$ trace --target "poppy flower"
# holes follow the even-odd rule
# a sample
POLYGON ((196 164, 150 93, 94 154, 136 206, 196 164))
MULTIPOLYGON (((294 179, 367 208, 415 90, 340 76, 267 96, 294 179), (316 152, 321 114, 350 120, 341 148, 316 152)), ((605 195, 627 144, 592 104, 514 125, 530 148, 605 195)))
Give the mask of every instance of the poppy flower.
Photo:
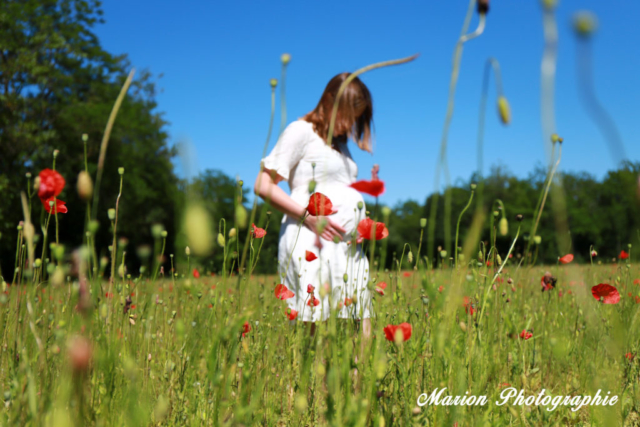
POLYGON ((199 278, 200 276, 200 274, 197 269, 194 268, 192 273, 194 278, 199 278))
POLYGON ((313 285, 309 284, 307 287, 307 291, 310 295, 311 294, 314 292, 315 288, 313 285))
POLYGON ((283 284, 279 284, 275 286, 274 294, 275 292, 275 297, 281 300, 285 300, 291 298, 295 296, 295 294, 284 285, 283 284))
POLYGON ((256 227, 255 224, 252 224, 252 236, 257 239, 263 238, 267 233, 264 229, 256 227))
POLYGON ((473 316, 476 311, 475 305, 470 299, 470 298, 465 296, 463 300, 464 302, 465 312, 473 316))
POLYGON ((402 335, 402 341, 406 341, 411 338, 412 332, 412 326, 408 323, 403 323, 399 325, 387 325, 383 330, 385 334, 386 339, 390 341, 395 341, 396 332, 401 331, 402 335))
POLYGON ((320 300, 314 296, 313 295, 311 300, 310 298, 309 301, 307 303, 308 306, 312 306, 313 305, 314 307, 319 305, 320 304, 320 300))
POLYGON ((640 285, 640 279, 635 279, 633 282, 634 285, 640 285))
POLYGON ((635 296, 634 299, 636 304, 640 304, 640 296, 635 296))
POLYGON ((298 312, 298 311, 288 308, 284 311, 287 316, 289 320, 294 320, 297 318, 298 312))
POLYGON ((573 261, 574 257, 574 255, 572 254, 568 254, 564 256, 559 258, 560 263, 565 264, 567 264, 573 261))
POLYGON ((349 186, 360 192, 376 197, 380 196, 384 192, 385 188, 384 182, 378 179, 378 180, 372 179, 374 180, 361 180, 353 183, 349 186))
POLYGON ((544 276, 541 279, 542 292, 552 290, 556 285, 557 279, 550 274, 552 273, 546 272, 544 276))
POLYGON ((633 353, 629 352, 625 354, 625 358, 626 358, 630 361, 632 361, 635 357, 635 355, 633 353))
POLYGON ((349 306, 353 304, 353 299, 351 298, 346 297, 345 296, 344 305, 348 307, 349 306))
POLYGON ((410 277, 411 275, 411 273, 409 272, 404 272, 403 275, 405 277, 410 277))
POLYGON ((242 333, 242 337, 244 338, 246 334, 250 332, 252 328, 248 321, 246 321, 243 325, 242 333))
POLYGON ((67 207, 65 202, 59 199, 55 199, 55 206, 50 206, 50 202, 54 202, 54 196, 47 199, 41 199, 42 202, 46 211, 46 212, 54 214, 59 213, 67 213, 68 211, 67 207), (53 208, 53 213, 52 211, 53 208))
POLYGON ((56 171, 46 168, 40 172, 39 176, 40 180, 40 184, 38 188, 38 196, 41 200, 45 200, 59 195, 62 191, 66 183, 65 179, 56 171))
POLYGON ((621 251, 619 255, 619 259, 622 260, 624 260, 629 258, 629 254, 626 251, 622 250, 621 251))
POLYGON ((441 292, 443 291, 444 288, 441 284, 438 288, 438 292, 442 293, 441 292))
POLYGON ((523 329, 523 330, 520 334, 520 338, 526 340, 530 339, 533 335, 532 333, 523 329))
POLYGON ((363 239, 370 240, 374 239, 379 240, 386 238, 389 234, 388 230, 383 222, 376 222, 368 218, 364 218, 366 219, 361 220, 357 227, 358 235, 357 243, 361 243, 363 239), (373 229, 375 225, 375 236, 373 229))
POLYGON ((593 250, 591 252, 591 257, 595 257, 594 258, 598 256, 598 255, 597 251, 593 250))
POLYGON ((308 213, 313 216, 319 216, 330 215, 337 212, 333 210, 333 205, 331 201, 328 197, 321 193, 317 192, 310 196, 309 202, 307 208, 308 213))
POLYGON ((506 383, 499 384, 499 386, 497 387, 501 388, 506 387, 510 387, 510 384, 505 382, 506 383))
POLYGON ((317 257, 313 252, 306 250, 305 253, 305 260, 308 262, 310 262, 316 259, 317 259, 317 257))
POLYGON ((617 304, 620 300, 620 295, 615 287, 608 284, 599 284, 592 287, 592 294, 594 298, 600 301, 605 304, 617 304))
POLYGON ((376 286, 375 291, 382 296, 384 296, 384 288, 385 290, 387 286, 386 282, 381 282, 376 286))

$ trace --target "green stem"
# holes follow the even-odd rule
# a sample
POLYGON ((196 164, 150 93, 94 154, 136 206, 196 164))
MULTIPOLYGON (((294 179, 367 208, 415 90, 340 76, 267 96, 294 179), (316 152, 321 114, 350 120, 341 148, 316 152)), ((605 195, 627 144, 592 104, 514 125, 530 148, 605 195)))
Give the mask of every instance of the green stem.
POLYGON ((471 194, 467 204, 461 212, 459 216, 456 229, 455 246, 455 253, 454 264, 457 269, 458 263, 458 249, 459 229, 460 225, 463 214, 467 211, 471 204, 473 199, 474 194, 474 190, 471 190, 471 194))

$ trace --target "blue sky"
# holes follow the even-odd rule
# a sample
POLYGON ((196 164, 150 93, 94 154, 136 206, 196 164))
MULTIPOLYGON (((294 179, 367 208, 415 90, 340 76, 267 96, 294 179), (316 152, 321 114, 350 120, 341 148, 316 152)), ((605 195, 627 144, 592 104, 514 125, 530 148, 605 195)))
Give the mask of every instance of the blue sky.
MULTIPOLYGON (((280 54, 287 52, 293 56, 286 75, 288 123, 314 108, 328 80, 338 72, 353 71, 371 63, 420 53, 420 57, 410 64, 373 71, 361 77, 374 99, 375 154, 360 152, 354 144, 350 150, 359 166, 360 179, 369 179, 372 164, 380 163, 380 175, 388 188, 380 201, 392 205, 407 198, 422 201, 434 188, 435 170, 446 106, 452 54, 466 12, 467 0, 446 1, 258 2, 111 0, 104 3, 105 23, 94 28, 103 45, 110 53, 127 53, 134 66, 159 75, 157 100, 168 124, 171 143, 187 140, 192 143, 193 170, 218 169, 252 184, 259 169, 270 113, 270 78, 280 78, 280 54)), ((449 167, 453 181, 469 178, 476 167, 476 138, 483 69, 488 56, 498 58, 502 69, 504 89, 512 110, 512 124, 505 128, 497 120, 494 85, 490 89, 485 139, 485 174, 491 165, 503 164, 521 178, 546 161, 540 122, 540 64, 543 47, 542 12, 538 1, 493 1, 484 35, 465 45, 449 142, 449 167)), ((640 3, 628 1, 563 0, 558 7, 559 51, 556 86, 556 120, 558 133, 564 137, 562 171, 587 171, 599 178, 615 165, 605 141, 580 102, 576 79, 576 41, 570 21, 576 10, 590 10, 598 16, 599 28, 592 41, 597 95, 617 123, 630 160, 640 161, 640 91, 637 18, 640 14, 640 3)), ((277 135, 281 116, 275 119, 277 135)), ((268 149, 276 143, 274 134, 268 149)))

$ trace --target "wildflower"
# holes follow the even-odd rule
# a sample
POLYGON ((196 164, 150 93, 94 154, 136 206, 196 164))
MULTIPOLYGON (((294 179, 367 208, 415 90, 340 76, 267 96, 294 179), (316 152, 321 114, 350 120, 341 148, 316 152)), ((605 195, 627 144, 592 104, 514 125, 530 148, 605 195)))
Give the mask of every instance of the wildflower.
POLYGON ((277 284, 274 291, 276 298, 277 298, 281 300, 285 300, 291 298, 295 296, 295 294, 284 285, 282 284, 277 284))
POLYGON ((626 358, 630 361, 632 361, 635 357, 635 355, 633 353, 629 352, 625 354, 625 358, 626 358))
POLYGON ((523 331, 519 334, 520 338, 526 340, 530 339, 533 335, 532 333, 528 331, 523 329, 523 331))
POLYGON ((385 295, 384 290, 387 286, 387 283, 385 282, 380 282, 376 287, 375 291, 382 296, 384 296, 385 295))
POLYGON ((383 193, 385 189, 384 182, 378 179, 373 180, 362 180, 352 183, 350 187, 362 193, 370 195, 374 197, 378 197, 383 193))
POLYGON ((629 254, 626 251, 622 250, 619 255, 619 259, 622 260, 628 259, 629 258, 629 254))
POLYGON ((315 290, 315 287, 313 285, 309 284, 307 288, 307 292, 310 294, 313 294, 315 290))
POLYGON ((604 304, 617 304, 620 300, 620 296, 616 288, 608 284, 599 284, 592 287, 592 294, 594 298, 598 300, 604 304))
POLYGON ((200 276, 200 274, 197 269, 194 268, 192 273, 194 278, 199 278, 200 276))
POLYGON ((284 311, 287 316, 289 320, 294 320, 297 318, 298 312, 298 311, 288 308, 284 311))
POLYGON ((363 239, 370 240, 374 239, 379 240, 386 238, 389 234, 388 230, 384 223, 374 221, 369 218, 364 218, 359 224, 357 228, 358 234, 357 243, 361 243, 363 239), (375 235, 373 228, 375 223, 375 235))
POLYGON ((43 203, 46 212, 54 214, 59 213, 68 213, 68 210, 66 206, 66 202, 59 199, 55 199, 55 208, 54 205, 54 197, 50 197, 48 200, 41 199, 43 203))
POLYGON ((305 260, 308 262, 310 262, 316 259, 317 259, 317 257, 313 252, 306 250, 305 253, 305 260))
POLYGON ((257 239, 263 238, 267 233, 264 229, 256 227, 255 224, 252 224, 252 236, 257 239))
POLYGON ((443 290, 444 288, 441 284, 438 288, 438 292, 439 290, 440 294, 443 290))
POLYGON ((475 305, 471 300, 469 297, 465 296, 463 300, 464 302, 465 312, 473 316, 476 311, 475 305))
POLYGON ((347 308, 348 307, 353 304, 353 299, 351 298, 345 297, 344 304, 347 308))
POLYGON ((501 388, 505 387, 509 387, 512 386, 508 383, 505 382, 498 385, 500 386, 497 387, 501 388))
POLYGON ((635 279, 633 282, 633 284, 638 285, 640 285, 640 279, 635 279))
POLYGON ((560 263, 565 264, 567 264, 573 261, 574 257, 573 254, 568 254, 564 256, 559 258, 560 263))
POLYGON ((314 296, 312 296, 312 297, 307 303, 308 306, 312 306, 313 305, 314 307, 319 305, 320 304, 320 300, 314 296))
POLYGON ((248 334, 251 330, 252 329, 251 326, 247 320, 243 325, 242 334, 243 339, 247 333, 248 334))
POLYGON ((62 191, 66 183, 65 179, 56 171, 46 168, 40 172, 39 176, 38 197, 43 201, 59 195, 62 191))
POLYGON ((396 341, 396 339, 401 342, 406 341, 411 338, 412 332, 412 328, 411 324, 407 323, 402 323, 399 325, 388 325, 383 329, 386 339, 390 341, 396 341))
POLYGON ((593 250, 591 252, 591 257, 595 258, 595 257, 599 256, 598 255, 597 251, 593 250))
POLYGON ((310 196, 309 202, 307 208, 308 213, 313 216, 320 216, 328 215, 338 212, 333 210, 333 205, 331 201, 328 197, 321 193, 317 192, 310 196))
POLYGON ((541 279, 542 292, 543 291, 549 291, 555 288, 557 280, 556 278, 552 276, 550 272, 546 272, 544 276, 541 279))
POLYGON ((406 277, 410 277, 411 275, 411 273, 409 272, 403 272, 403 276, 406 277))

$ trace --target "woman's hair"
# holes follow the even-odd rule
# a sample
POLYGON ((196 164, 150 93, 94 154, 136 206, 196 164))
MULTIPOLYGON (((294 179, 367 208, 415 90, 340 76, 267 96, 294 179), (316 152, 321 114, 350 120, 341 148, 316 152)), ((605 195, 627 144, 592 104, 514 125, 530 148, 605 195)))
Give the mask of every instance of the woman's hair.
MULTIPOLYGON (((355 141, 360 149, 372 152, 371 135, 372 118, 373 112, 372 100, 369 90, 357 77, 350 82, 341 95, 334 127, 333 136, 349 136, 355 141)), ((351 73, 344 72, 337 75, 329 81, 315 109, 304 116, 303 120, 312 123, 315 131, 323 139, 327 141, 333 107, 340 86, 351 73)))

